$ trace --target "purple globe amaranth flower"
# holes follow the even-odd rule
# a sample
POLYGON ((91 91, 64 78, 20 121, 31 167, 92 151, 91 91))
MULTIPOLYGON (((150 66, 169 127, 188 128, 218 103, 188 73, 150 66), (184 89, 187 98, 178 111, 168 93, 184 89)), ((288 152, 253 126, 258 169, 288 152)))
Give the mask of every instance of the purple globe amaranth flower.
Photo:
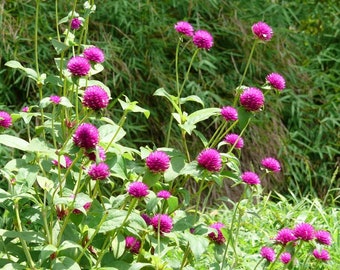
POLYGON ((68 70, 75 76, 87 76, 91 68, 90 62, 85 58, 80 56, 73 56, 69 61, 67 65, 68 70))
MULTIPOLYGON (((91 202, 88 202, 84 204, 83 207, 87 212, 90 208, 92 204, 91 202)), ((75 214, 81 214, 82 212, 82 211, 78 209, 74 209, 72 212, 75 214)))
POLYGON ((282 253, 280 257, 280 261, 284 264, 288 264, 290 262, 291 258, 291 254, 289 252, 286 252, 282 253))
POLYGON ((313 255, 316 259, 324 261, 327 261, 331 259, 329 252, 327 250, 323 249, 320 252, 318 249, 314 249, 313 251, 313 255))
POLYGON ((276 256, 275 252, 272 248, 268 247, 262 247, 260 252, 261 256, 267 260, 267 261, 272 262, 275 260, 275 256, 276 256))
POLYGON ((134 197, 139 198, 147 196, 149 194, 148 187, 145 183, 141 182, 134 182, 130 184, 127 191, 128 191, 129 194, 134 197))
POLYGON ((279 161, 274 158, 270 157, 269 157, 262 159, 261 164, 263 167, 270 171, 275 172, 279 172, 281 171, 281 167, 279 161))
POLYGON ((244 141, 242 137, 237 134, 231 133, 232 134, 227 134, 224 140, 227 143, 231 145, 235 145, 233 146, 237 149, 239 149, 243 148, 244 144, 244 141))
POLYGON ((102 180, 106 179, 110 174, 110 170, 109 167, 106 163, 102 162, 97 164, 92 164, 88 172, 88 174, 91 178, 93 180, 102 180))
POLYGON ((49 99, 50 99, 51 102, 55 104, 59 104, 61 100, 61 97, 56 95, 51 95, 49 99))
POLYGON ((195 32, 193 36, 193 42, 196 46, 197 48, 209 50, 213 45, 214 44, 212 35, 207 31, 203 30, 199 30, 195 32))
POLYGON ((250 88, 246 88, 240 96, 240 102, 241 104, 246 110, 251 111, 256 111, 260 109, 264 104, 264 101, 265 99, 263 94, 262 91, 257 88, 253 87, 248 87, 250 88))
POLYGON ((223 223, 218 222, 211 224, 209 227, 217 230, 217 232, 212 232, 208 234, 208 237, 213 241, 218 244, 223 244, 226 240, 221 231, 221 228, 223 228, 226 226, 223 223))
POLYGON ((89 47, 84 50, 83 53, 84 57, 88 60, 96 63, 100 63, 104 62, 105 58, 104 52, 100 49, 100 48, 92 46, 94 47, 89 47))
POLYGON ((71 29, 73 30, 77 30, 81 27, 82 23, 82 21, 77 17, 76 17, 72 19, 71 22, 71 29))
POLYGON ((125 239, 125 248, 131 252, 131 253, 138 254, 141 247, 141 242, 139 240, 132 236, 127 236, 125 239))
MULTIPOLYGON (((65 166, 62 164, 60 164, 60 167, 63 168, 68 168, 70 167, 72 163, 72 160, 69 156, 65 155, 64 155, 60 158, 64 158, 65 166)), ((53 165, 58 166, 58 160, 54 160, 52 161, 53 165)))
POLYGON ((301 224, 297 224, 293 230, 294 235, 299 239, 306 241, 309 241, 314 239, 315 233, 314 227, 310 224, 308 223, 299 223, 301 224))
POLYGON ((99 132, 97 128, 93 125, 89 123, 84 123, 80 125, 79 125, 73 136, 73 140, 75 144, 79 147, 82 147, 86 149, 90 149, 95 147, 98 143, 99 139, 99 132))
POLYGON ((106 156, 104 148, 100 146, 96 146, 94 150, 88 153, 85 153, 87 157, 91 160, 95 162, 104 162, 106 160, 106 156))
POLYGON ((29 108, 30 107, 26 106, 24 107, 23 107, 21 111, 24 112, 29 112, 29 108))
POLYGON ((316 230, 314 235, 317 242, 321 244, 327 245, 331 245, 332 243, 332 239, 331 234, 327 231, 322 230, 318 230, 317 232, 316 230))
POLYGON ((292 230, 288 228, 284 228, 280 230, 279 230, 275 238, 275 240, 279 243, 283 245, 285 245, 290 242, 295 241, 297 239, 292 230))
POLYGON ((0 111, 0 127, 9 128, 12 124, 12 119, 10 114, 4 111, 0 111))
POLYGON ((259 39, 264 41, 268 41, 271 39, 273 35, 273 31, 271 27, 265 23, 261 21, 256 23, 252 26, 252 31, 254 35, 256 35, 259 39))
POLYGON ((185 21, 178 21, 174 26, 175 30, 179 33, 185 35, 189 37, 192 37, 194 33, 194 29, 192 25, 189 23, 185 21))
POLYGON ((163 172, 167 170, 169 168, 170 164, 170 159, 168 155, 165 152, 157 150, 153 152, 149 154, 149 155, 146 159, 146 164, 150 171, 157 173, 158 172, 163 172))
POLYGON ((272 73, 266 76, 266 81, 274 88, 279 91, 283 91, 281 90, 285 89, 285 80, 283 76, 277 73, 272 73))
POLYGON ((261 183, 259 176, 256 173, 252 172, 245 172, 241 175, 241 179, 244 180, 242 181, 250 185, 256 185, 261 183))
POLYGON ((152 225, 151 222, 151 217, 144 213, 142 214, 141 215, 141 216, 144 220, 147 225, 152 225))
POLYGON ((157 195, 158 198, 162 198, 166 200, 166 199, 170 198, 171 194, 169 191, 165 190, 162 190, 158 192, 157 195))
POLYGON ((152 217, 150 222, 156 232, 160 231, 160 234, 167 233, 171 232, 171 231, 173 227, 173 222, 170 216, 169 216, 165 214, 158 214, 153 217, 152 217))
POLYGON ((106 108, 109 102, 109 97, 106 91, 102 88, 98 86, 94 85, 95 86, 90 86, 85 89, 83 99, 83 105, 90 108, 94 110, 99 110, 103 108, 106 108))
POLYGON ((221 111, 221 115, 223 116, 226 121, 234 121, 238 120, 238 114, 237 110, 233 107, 229 106, 224 106, 226 107, 222 107, 221 111))
POLYGON ((222 161, 220 153, 215 149, 209 148, 207 149, 205 149, 198 154, 197 160, 198 164, 207 170, 211 172, 217 172, 221 170, 222 166, 222 161))

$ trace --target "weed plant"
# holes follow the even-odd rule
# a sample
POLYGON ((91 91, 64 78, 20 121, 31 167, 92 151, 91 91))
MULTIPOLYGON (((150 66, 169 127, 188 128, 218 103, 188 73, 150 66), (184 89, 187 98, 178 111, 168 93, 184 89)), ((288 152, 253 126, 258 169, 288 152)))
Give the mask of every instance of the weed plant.
MULTIPOLYGON (((292 193, 293 203, 274 190, 265 196, 260 182, 281 172, 281 164, 276 158, 263 156, 260 163, 252 168, 242 169, 240 158, 243 146, 248 141, 242 136, 256 121, 266 108, 269 100, 285 94, 286 79, 277 72, 269 73, 260 83, 249 79, 253 58, 259 48, 263 51, 272 40, 273 28, 262 21, 248 25, 252 32, 250 50, 229 99, 218 107, 212 107, 186 87, 193 84, 195 74, 200 81, 209 73, 201 64, 215 45, 213 32, 201 27, 209 24, 192 24, 184 20, 168 26, 175 35, 173 70, 175 85, 163 85, 153 92, 153 97, 168 105, 169 110, 164 118, 164 137, 138 148, 126 138, 125 126, 127 119, 139 114, 148 119, 151 112, 130 99, 127 92, 113 98, 111 88, 97 76, 106 69, 105 64, 111 60, 111 54, 87 42, 96 8, 94 1, 87 1, 81 6, 74 3, 67 6, 70 11, 66 17, 59 16, 57 0, 55 6, 56 34, 50 41, 54 50, 55 72, 44 72, 40 64, 42 60, 38 44, 39 22, 43 6, 36 0, 35 15, 33 62, 25 63, 10 59, 5 65, 25 75, 35 87, 39 101, 9 115, 5 106, 0 112, 0 143, 7 151, 1 173, 0 201, 1 205, 0 266, 4 269, 265 269, 336 269, 340 264, 338 256, 339 252, 338 209, 324 207, 318 198, 297 199, 292 193), (233 186, 243 186, 243 192, 237 203, 223 196, 212 204, 208 204, 213 188, 221 188, 226 178, 233 182, 233 186), (206 133, 199 129, 208 120, 216 121, 214 133, 206 133)), ((161 73, 156 60, 149 65, 161 73)), ((141 29, 144 34, 152 30, 146 27, 141 29)), ((330 181, 334 183, 337 175, 336 171, 330 181)), ((151 8, 142 3, 139 8, 151 8)), ((132 5, 125 1, 126 9, 132 5)))

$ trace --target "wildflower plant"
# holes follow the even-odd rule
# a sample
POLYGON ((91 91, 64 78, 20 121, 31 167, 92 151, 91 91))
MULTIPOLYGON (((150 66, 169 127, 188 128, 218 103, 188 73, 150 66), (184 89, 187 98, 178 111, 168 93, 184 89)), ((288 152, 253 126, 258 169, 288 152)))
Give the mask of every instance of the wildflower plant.
MULTIPOLYGON (((242 137, 253 120, 265 107, 265 95, 270 94, 268 87, 281 92, 285 87, 284 78, 275 72, 267 76, 263 86, 253 86, 243 85, 251 57, 257 44, 269 42, 273 35, 273 29, 262 21, 252 26, 255 41, 239 85, 234 92, 234 99, 217 107, 206 108, 204 102, 196 95, 187 95, 185 86, 188 82, 194 62, 214 49, 213 33, 203 29, 196 29, 190 22, 180 21, 173 25, 174 37, 178 40, 175 55, 174 70, 176 77, 173 89, 159 88, 153 95, 170 103, 169 119, 163 145, 156 145, 152 142, 137 149, 126 146, 122 141, 126 134, 124 127, 125 120, 131 114, 142 113, 147 119, 151 113, 123 94, 115 100, 114 106, 120 106, 121 114, 118 123, 106 116, 114 89, 110 89, 102 82, 95 79, 95 75, 105 68, 106 57, 103 49, 87 42, 91 14, 96 11, 95 1, 86 1, 78 14, 75 1, 72 11, 56 25, 56 38, 50 40, 55 50, 56 74, 46 74, 39 71, 38 39, 35 35, 35 69, 26 67, 14 60, 7 62, 5 66, 21 70, 34 82, 39 90, 40 102, 18 113, 0 112, 1 144, 15 151, 14 156, 0 171, 3 184, 0 190, 0 201, 3 212, 0 242, 1 266, 19 269, 184 269, 204 269, 214 261, 215 269, 233 269, 239 262, 240 231, 248 209, 254 207, 254 198, 261 198, 261 177, 254 168, 241 172, 240 159, 242 148, 248 142, 242 137), (214 211, 208 204, 213 189, 221 188, 226 177, 236 185, 243 185, 244 191, 239 201, 225 214, 213 215, 214 211), (200 123, 212 118, 219 124, 212 136, 206 136, 198 128, 200 123), (179 65, 182 50, 189 50, 192 55, 184 74, 180 74, 179 65), (10 133, 13 123, 20 121, 27 125, 27 134, 17 137, 10 133), (187 111, 188 102, 194 102, 203 107, 193 112, 187 111), (179 132, 177 148, 171 145, 174 128, 179 132), (47 87, 51 88, 56 94, 45 97, 47 87), (190 138, 195 137, 196 147, 192 147, 190 138)), ((261 249, 258 266, 264 259, 269 268, 279 262, 292 267, 304 245, 309 244, 316 248, 311 254, 322 263, 331 259, 328 251, 318 245, 329 246, 332 242, 330 234, 324 230, 315 230, 309 223, 300 223, 293 229, 281 229, 271 247, 267 245, 261 249), (282 247, 277 251, 273 250, 275 245, 282 247)), ((273 158, 265 158, 256 168, 264 167, 265 174, 281 172, 280 162, 273 158)), ((39 17, 39 0, 35 11, 39 17)))

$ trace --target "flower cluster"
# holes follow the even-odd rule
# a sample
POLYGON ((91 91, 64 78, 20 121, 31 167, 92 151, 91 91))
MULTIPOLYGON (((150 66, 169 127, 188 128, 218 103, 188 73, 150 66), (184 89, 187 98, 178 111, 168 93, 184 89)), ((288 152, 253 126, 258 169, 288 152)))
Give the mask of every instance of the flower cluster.
POLYGON ((222 166, 222 160, 219 152, 215 149, 208 148, 200 152, 197 158, 198 164, 207 170, 211 172, 217 172, 221 170, 222 166))
POLYGON ((109 96, 105 90, 99 86, 93 85, 95 86, 90 86, 86 88, 84 93, 83 100, 83 105, 94 110, 99 110, 107 107, 107 106, 109 102, 109 96))
POLYGON ((154 172, 155 173, 160 172, 164 172, 169 168, 170 164, 170 158, 166 153, 162 151, 157 150, 153 152, 149 154, 149 155, 146 159, 146 164, 150 171, 154 172))
POLYGON ((211 223, 210 228, 217 230, 215 231, 217 232, 212 232, 208 234, 208 237, 214 242, 218 244, 223 244, 226 240, 222 233, 221 229, 225 227, 225 225, 224 224, 220 222, 217 222, 212 224, 211 223))

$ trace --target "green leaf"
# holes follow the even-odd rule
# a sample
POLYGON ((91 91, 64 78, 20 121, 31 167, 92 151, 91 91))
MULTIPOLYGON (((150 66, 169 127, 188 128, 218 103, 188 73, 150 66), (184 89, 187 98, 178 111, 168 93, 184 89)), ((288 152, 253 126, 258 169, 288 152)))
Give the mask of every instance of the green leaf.
POLYGON ((156 96, 160 96, 164 97, 169 100, 172 105, 178 113, 181 113, 181 111, 179 107, 177 106, 177 102, 178 98, 174 96, 169 94, 164 88, 160 88, 156 90, 153 95, 156 96))
POLYGON ((118 259, 119 258, 124 254, 125 248, 125 237, 120 232, 114 239, 112 242, 111 246, 114 257, 118 259))
POLYGON ((112 123, 113 124, 108 124, 100 126, 98 130, 99 130, 99 132, 101 143, 107 144, 111 142, 112 138, 114 137, 114 138, 113 142, 117 142, 123 138, 126 134, 126 132, 116 124, 112 123))
POLYGON ((66 45, 66 44, 55 39, 52 39, 51 42, 53 46, 57 53, 58 54, 62 53, 64 51, 70 47, 66 45))
POLYGON ((167 199, 168 209, 168 214, 170 214, 176 210, 177 210, 178 206, 178 198, 173 196, 171 196, 171 197, 167 199))
POLYGON ((183 156, 173 156, 175 157, 171 157, 170 167, 166 170, 164 174, 164 178, 165 182, 168 182, 173 180, 181 174, 181 172, 185 165, 185 157, 183 156))
POLYGON ((28 77, 31 78, 36 81, 38 80, 38 75, 36 71, 30 68, 26 68, 22 66, 20 62, 13 60, 6 62, 5 65, 12 68, 19 69, 25 72, 28 77))
POLYGON ((106 233, 110 231, 112 231, 120 227, 125 219, 126 215, 127 215, 127 211, 123 210, 114 209, 110 209, 109 211, 108 209, 108 214, 105 221, 103 223, 99 230, 99 233, 106 233))
POLYGON ((153 268, 153 265, 149 263, 142 263, 136 262, 138 263, 133 263, 133 265, 127 270, 138 270, 148 266, 152 268, 153 268))
POLYGON ((133 102, 130 101, 127 96, 123 96, 125 97, 125 102, 119 99, 118 100, 121 106, 124 111, 129 111, 142 113, 144 114, 146 118, 148 118, 150 114, 150 111, 142 108, 136 104, 139 103, 135 101, 133 102))
POLYGON ((48 259, 49 259, 50 255, 57 251, 57 247, 53 246, 55 245, 48 245, 44 246, 41 251, 39 256, 39 260, 43 262, 44 261, 48 259))
POLYGON ((10 135, 5 134, 1 134, 0 137, 0 143, 9 147, 17 149, 24 151, 26 151, 29 145, 30 144, 26 141, 20 138, 10 135))
POLYGON ((53 262, 52 266, 52 270, 66 270, 64 269, 73 270, 81 270, 80 266, 73 260, 71 258, 63 256, 64 257, 57 257, 53 262))
POLYGON ((244 107, 240 107, 238 110, 239 124, 241 130, 243 130, 246 126, 249 120, 252 116, 252 113, 245 110, 244 107))
POLYGON ((25 241, 31 243, 44 243, 46 240, 43 233, 32 231, 25 231, 21 232, 15 231, 10 231, 2 229, 0 229, 0 235, 5 238, 20 238, 25 241))
POLYGON ((202 254, 206 251, 209 244, 209 240, 205 236, 201 236, 192 234, 189 232, 185 232, 184 235, 184 239, 188 241, 190 248, 195 258, 195 259, 199 259, 202 254))
POLYGON ((62 96, 59 104, 68 108, 72 108, 73 106, 73 105, 69 100, 67 97, 62 96))
POLYGON ((57 155, 55 153, 55 149, 49 147, 45 141, 39 138, 33 138, 29 144, 27 148, 27 151, 32 152, 36 152, 47 155, 48 156, 54 159, 58 158, 57 157, 57 155))
POLYGON ((204 104, 202 100, 199 96, 195 95, 191 95, 189 96, 184 98, 180 98, 180 104, 184 104, 189 101, 195 102, 201 104, 203 108, 204 106, 204 104))
POLYGON ((44 190, 47 190, 48 191, 52 189, 54 185, 54 182, 46 177, 38 175, 37 176, 37 182, 40 187, 44 190))
POLYGON ((62 87, 63 85, 63 80, 58 76, 53 75, 49 75, 49 77, 48 75, 45 81, 46 84, 49 83, 55 86, 62 87))
POLYGON ((11 197, 11 194, 2 189, 0 189, 0 203, 2 203, 11 197))
POLYGON ((148 170, 147 170, 145 174, 144 173, 143 182, 147 185, 148 185, 149 188, 154 186, 154 185, 158 183, 161 177, 161 174, 159 173, 154 173, 148 170))
POLYGON ((21 64, 20 62, 13 60, 11 60, 7 62, 6 61, 5 66, 6 66, 17 69, 24 69, 24 68, 21 64))

